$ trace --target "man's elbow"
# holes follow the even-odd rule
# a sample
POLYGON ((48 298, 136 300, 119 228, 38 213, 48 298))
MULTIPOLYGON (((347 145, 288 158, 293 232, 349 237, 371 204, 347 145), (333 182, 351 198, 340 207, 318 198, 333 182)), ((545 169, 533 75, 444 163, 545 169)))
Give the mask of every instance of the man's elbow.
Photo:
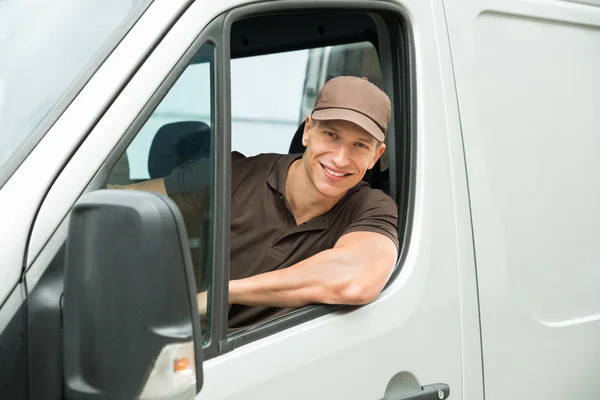
POLYGON ((349 282, 338 290, 338 304, 357 305, 364 305, 369 303, 376 299, 380 292, 381 288, 359 282, 349 282))

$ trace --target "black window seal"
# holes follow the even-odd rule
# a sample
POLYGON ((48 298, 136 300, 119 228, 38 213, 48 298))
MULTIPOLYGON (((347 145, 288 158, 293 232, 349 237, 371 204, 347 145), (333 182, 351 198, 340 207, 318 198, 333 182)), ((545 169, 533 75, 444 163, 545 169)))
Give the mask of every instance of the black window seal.
POLYGON ((375 32, 377 28, 376 23, 367 12, 344 9, 335 11, 346 20, 343 25, 336 24, 334 20, 324 18, 322 12, 327 10, 304 9, 285 13, 277 12, 264 13, 258 16, 265 19, 260 22, 261 27, 267 31, 243 31, 247 22, 254 18, 242 18, 235 21, 230 32, 230 56, 234 59, 301 50, 360 42, 370 42, 376 49, 378 45, 378 37, 375 32), (299 13, 306 17, 304 22, 300 24, 298 33, 292 37, 274 34, 277 30, 269 32, 270 23, 274 20, 285 25, 287 18, 298 20, 299 13), (269 43, 263 42, 257 46, 255 40, 261 41, 262 35, 269 35, 269 43), (332 24, 326 27, 318 24, 332 24), (240 38, 240 31, 244 33, 240 38))
MULTIPOLYGON (((309 0, 291 1, 283 1, 249 5, 232 10, 226 16, 222 42, 225 55, 223 62, 227 89, 226 94, 228 107, 230 103, 230 34, 233 23, 239 19, 264 15, 271 13, 307 11, 355 11, 379 14, 384 17, 388 28, 398 35, 392 37, 392 51, 395 55, 393 65, 393 112, 392 119, 401 141, 395 144, 394 151, 404 156, 402 164, 397 164, 393 172, 398 178, 396 184, 398 191, 400 254, 396 268, 384 288, 387 289, 399 274, 407 256, 411 229, 413 222, 416 146, 416 108, 414 40, 411 22, 405 9, 400 6, 381 1, 365 2, 351 0, 343 1, 322 1, 317 3, 309 0)), ((333 305, 312 305, 294 311, 285 315, 250 328, 230 334, 221 342, 219 355, 232 351, 236 348, 317 318, 339 310, 353 310, 355 306, 333 305)), ((224 294, 228 292, 228 284, 222 286, 224 294)), ((230 126, 230 108, 227 107, 228 122, 230 126)), ((230 154, 224 154, 227 159, 230 166, 230 154)), ((221 296, 221 300, 228 302, 228 298, 221 296)), ((224 219, 229 222, 228 212, 224 219)))
POLYGON ((69 88, 33 131, 19 147, 17 151, 13 154, 0 171, 0 189, 5 184, 69 106, 95 73, 108 57, 125 37, 153 2, 153 0, 140 3, 125 22, 118 28, 90 62, 84 69, 69 88))

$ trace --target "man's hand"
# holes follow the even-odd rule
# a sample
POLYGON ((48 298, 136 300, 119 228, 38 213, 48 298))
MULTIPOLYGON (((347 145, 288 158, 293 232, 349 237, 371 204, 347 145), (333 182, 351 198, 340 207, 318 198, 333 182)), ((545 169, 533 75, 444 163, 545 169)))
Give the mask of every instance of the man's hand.
POLYGON ((229 283, 229 303, 256 306, 281 307, 299 307, 313 303, 330 304, 351 304, 356 305, 368 303, 375 299, 384 286, 394 268, 397 257, 397 249, 393 241, 382 234, 370 232, 353 232, 340 237, 334 248, 319 253, 288 268, 261 274, 229 283))
POLYGON ((206 316, 207 312, 207 305, 208 301, 207 296, 207 292, 202 292, 197 294, 197 305, 200 316, 203 318, 206 316))
POLYGON ((167 195, 163 177, 158 179, 155 179, 141 182, 127 185, 116 185, 108 184, 106 189, 129 190, 138 190, 152 192, 167 195))

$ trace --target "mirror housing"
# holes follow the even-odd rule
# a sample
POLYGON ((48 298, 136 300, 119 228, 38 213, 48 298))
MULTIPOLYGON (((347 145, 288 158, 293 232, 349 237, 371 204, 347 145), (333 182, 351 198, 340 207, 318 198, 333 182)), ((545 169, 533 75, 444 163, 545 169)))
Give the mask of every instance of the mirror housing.
POLYGON ((202 386, 202 336, 196 300, 196 287, 183 219, 176 205, 168 197, 152 193, 135 191, 101 190, 86 194, 75 204, 70 217, 66 249, 65 284, 63 303, 63 333, 65 397, 69 399, 164 398, 193 398, 202 386))

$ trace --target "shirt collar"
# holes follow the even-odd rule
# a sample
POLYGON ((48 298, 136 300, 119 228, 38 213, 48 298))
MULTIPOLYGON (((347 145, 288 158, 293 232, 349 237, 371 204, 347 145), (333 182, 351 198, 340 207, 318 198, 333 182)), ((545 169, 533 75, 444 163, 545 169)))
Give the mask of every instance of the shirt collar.
POLYGON ((267 182, 270 187, 275 190, 282 194, 286 193, 285 192, 285 185, 288 171, 292 163, 302 157, 302 154, 286 154, 288 155, 283 155, 277 158, 269 175, 267 178, 267 182))

